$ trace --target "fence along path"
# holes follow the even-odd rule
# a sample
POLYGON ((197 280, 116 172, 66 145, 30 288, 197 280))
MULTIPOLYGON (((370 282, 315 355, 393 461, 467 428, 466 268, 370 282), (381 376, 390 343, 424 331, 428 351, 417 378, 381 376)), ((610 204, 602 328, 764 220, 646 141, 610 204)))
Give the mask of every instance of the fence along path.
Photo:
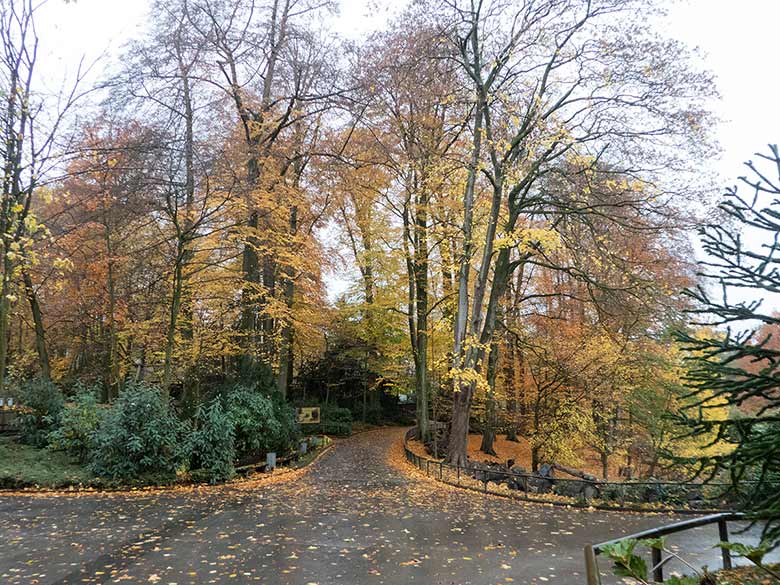
POLYGON ((595 479, 558 477, 504 470, 495 467, 487 468, 457 466, 417 454, 409 446, 409 441, 418 436, 417 427, 412 427, 404 434, 404 451, 407 460, 429 476, 441 482, 471 490, 529 502, 617 511, 667 512, 681 514, 709 514, 730 512, 739 508, 748 493, 731 493, 729 484, 713 482, 705 484, 693 482, 641 481, 610 482, 595 479))

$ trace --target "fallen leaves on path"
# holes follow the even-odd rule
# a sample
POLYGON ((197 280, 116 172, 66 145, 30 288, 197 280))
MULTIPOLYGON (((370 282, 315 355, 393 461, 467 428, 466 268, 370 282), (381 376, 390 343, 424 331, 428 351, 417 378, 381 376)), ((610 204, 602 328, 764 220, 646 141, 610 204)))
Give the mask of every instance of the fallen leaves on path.
POLYGON ((131 497, 87 495, 76 497, 0 497, 0 583, 11 585, 38 583, 147 583, 187 585, 244 583, 326 585, 366 583, 380 585, 417 583, 475 585, 516 582, 526 584, 582 582, 582 544, 588 541, 618 535, 660 523, 645 516, 603 514, 530 505, 466 491, 430 480, 405 462, 401 429, 381 429, 340 442, 309 469, 289 473, 284 480, 273 476, 210 489, 152 492, 131 497))

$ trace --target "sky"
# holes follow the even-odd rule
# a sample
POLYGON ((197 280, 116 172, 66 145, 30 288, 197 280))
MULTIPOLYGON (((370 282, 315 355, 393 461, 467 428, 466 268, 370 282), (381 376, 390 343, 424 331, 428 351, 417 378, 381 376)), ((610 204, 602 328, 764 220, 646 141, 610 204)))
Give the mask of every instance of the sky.
POLYGON ((723 149, 722 158, 718 166, 721 176, 732 184, 735 177, 743 173, 742 163, 758 150, 765 150, 767 144, 780 142, 780 112, 777 104, 780 93, 780 79, 775 68, 777 53, 777 25, 780 20, 780 0, 691 0, 672 4, 665 25, 667 34, 703 51, 703 64, 715 74, 717 85, 722 97, 715 107, 723 121, 715 132, 723 149))
MULTIPOLYGON (((780 142, 780 119, 778 101, 780 94, 780 77, 775 68, 777 24, 780 20, 780 0, 672 0, 668 0, 668 16, 658 23, 659 30, 667 36, 675 38, 700 51, 702 65, 715 74, 721 99, 712 105, 721 122, 713 131, 723 149, 720 158, 711 161, 722 186, 735 184, 738 176, 745 173, 742 163, 758 151, 765 151, 767 144, 780 142)), ((39 18, 44 73, 53 90, 66 77, 73 74, 81 58, 90 63, 103 56, 94 68, 95 77, 116 56, 125 42, 140 31, 148 10, 149 0, 77 0, 66 4, 63 0, 50 0, 39 18)), ((339 15, 334 18, 333 26, 342 36, 354 38, 382 26, 393 8, 397 9, 404 0, 341 0, 339 15)), ((343 284, 333 280, 330 293, 343 291, 343 284)))
MULTIPOLYGON (((724 151, 718 167, 724 180, 729 180, 742 172, 741 163, 770 142, 780 141, 780 117, 777 104, 780 93, 780 78, 773 67, 777 49, 775 41, 780 14, 780 0, 674 0, 668 2, 669 17, 658 25, 663 32, 701 50, 703 64, 716 75, 722 100, 714 106, 723 121, 715 131, 724 151)), ((40 18, 41 37, 44 41, 44 66, 54 83, 58 83, 66 72, 73 72, 82 55, 89 63, 104 54, 115 56, 124 43, 142 28, 148 9, 149 0, 78 0, 67 4, 62 0, 50 0, 40 18)), ((400 3, 371 0, 340 0, 340 14, 334 19, 334 27, 343 35, 354 38, 363 33, 382 26, 392 5, 400 3)))

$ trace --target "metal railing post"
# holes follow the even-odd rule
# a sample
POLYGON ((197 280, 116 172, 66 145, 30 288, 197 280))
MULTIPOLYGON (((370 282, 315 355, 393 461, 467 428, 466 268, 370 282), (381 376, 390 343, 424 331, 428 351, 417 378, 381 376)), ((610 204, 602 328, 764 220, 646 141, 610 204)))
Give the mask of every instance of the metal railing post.
POLYGON ((663 583, 664 579, 663 575, 662 556, 662 551, 655 547, 651 549, 651 561, 653 569, 653 578, 655 582, 663 583))
POLYGON ((592 545, 587 545, 584 549, 586 571, 587 585, 601 585, 600 575, 597 564, 596 554, 592 545))
MULTIPOLYGON (((719 537, 721 542, 729 542, 729 534, 726 518, 722 518, 718 521, 719 537)), ((721 547, 722 555, 722 561, 723 569, 732 569, 732 564, 731 554, 728 549, 721 547)))

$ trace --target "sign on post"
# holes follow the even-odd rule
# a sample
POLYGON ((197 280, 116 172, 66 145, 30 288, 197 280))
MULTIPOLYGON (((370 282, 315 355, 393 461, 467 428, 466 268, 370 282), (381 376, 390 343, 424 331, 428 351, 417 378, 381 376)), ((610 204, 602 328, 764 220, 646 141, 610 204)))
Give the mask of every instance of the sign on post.
POLYGON ((320 407, 302 407, 297 409, 298 424, 320 424, 320 407))

